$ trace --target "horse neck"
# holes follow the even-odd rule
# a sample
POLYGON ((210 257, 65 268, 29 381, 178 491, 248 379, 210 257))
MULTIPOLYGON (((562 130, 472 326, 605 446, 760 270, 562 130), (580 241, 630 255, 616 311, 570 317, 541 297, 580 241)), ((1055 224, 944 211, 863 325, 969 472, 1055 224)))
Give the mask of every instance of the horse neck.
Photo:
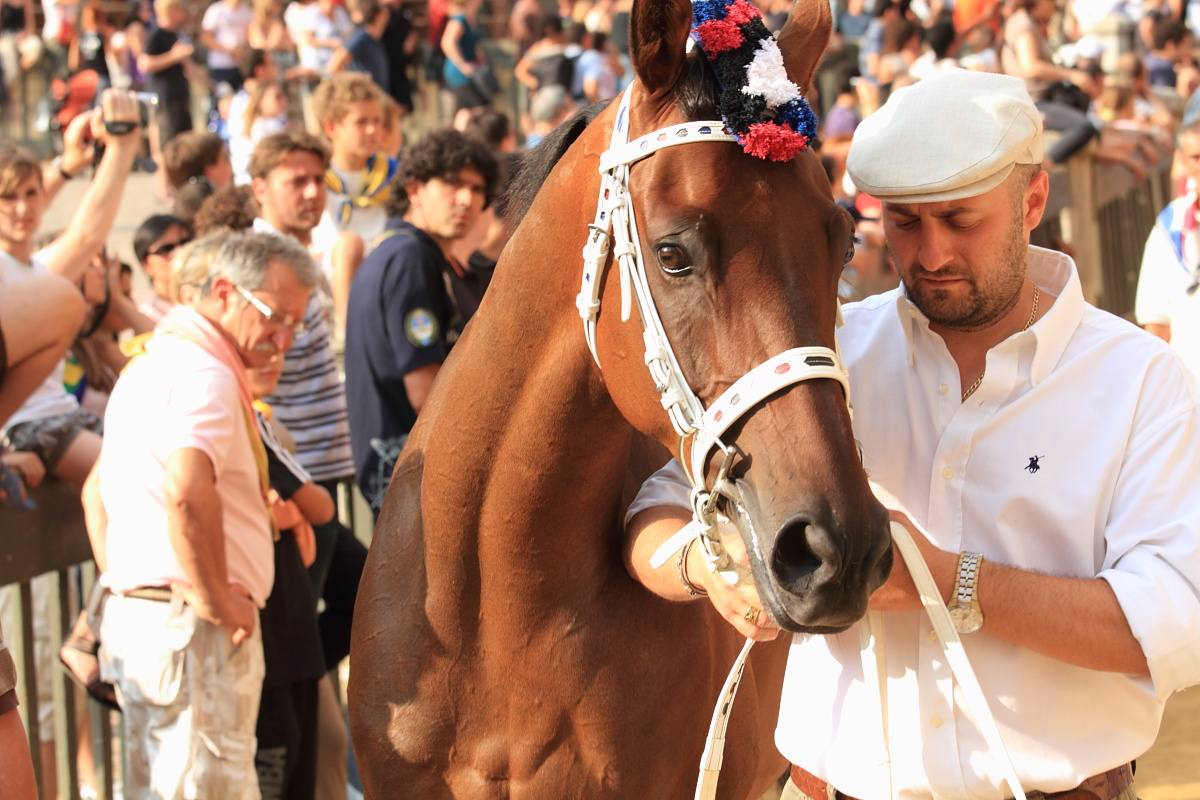
POLYGON ((537 569, 530 556, 544 544, 534 540, 572 541, 568 552, 555 554, 584 569, 610 559, 632 429, 614 405, 587 348, 575 301, 583 265, 580 254, 599 183, 591 179, 599 153, 580 153, 582 138, 560 163, 506 249, 484 301, 467 334, 459 341, 444 384, 430 401, 437 403, 425 455, 426 469, 451 470, 456 476, 457 537, 477 537, 482 558, 488 551, 488 535, 496 534, 496 557, 512 561, 517 572, 537 569))

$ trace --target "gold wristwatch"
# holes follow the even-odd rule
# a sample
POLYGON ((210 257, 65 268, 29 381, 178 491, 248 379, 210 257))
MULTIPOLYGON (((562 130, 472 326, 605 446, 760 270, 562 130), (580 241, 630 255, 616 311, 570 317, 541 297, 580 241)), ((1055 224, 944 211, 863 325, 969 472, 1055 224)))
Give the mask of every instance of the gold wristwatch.
POLYGON ((948 609, 952 621, 959 634, 969 634, 977 631, 983 626, 983 616, 978 597, 977 582, 980 566, 983 560, 982 554, 963 552, 959 557, 955 586, 952 595, 952 602, 948 609))

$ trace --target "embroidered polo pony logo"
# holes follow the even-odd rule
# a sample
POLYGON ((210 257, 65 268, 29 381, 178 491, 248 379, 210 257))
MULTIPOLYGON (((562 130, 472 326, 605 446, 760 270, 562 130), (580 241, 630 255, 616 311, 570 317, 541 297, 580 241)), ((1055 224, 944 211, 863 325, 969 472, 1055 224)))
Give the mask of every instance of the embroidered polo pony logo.
POLYGON ((1042 456, 1031 456, 1029 459, 1029 463, 1023 469, 1027 471, 1031 474, 1037 473, 1041 467, 1039 461, 1044 455, 1042 456))

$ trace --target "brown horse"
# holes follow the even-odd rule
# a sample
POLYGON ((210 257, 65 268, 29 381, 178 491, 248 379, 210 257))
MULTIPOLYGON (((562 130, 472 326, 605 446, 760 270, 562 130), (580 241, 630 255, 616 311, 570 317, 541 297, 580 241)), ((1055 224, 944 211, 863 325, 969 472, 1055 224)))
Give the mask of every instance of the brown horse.
MULTIPOLYGON (((575 304, 584 242, 599 188, 598 164, 615 124, 616 104, 601 113, 582 113, 541 143, 524 179, 538 190, 504 255, 481 308, 444 367, 393 474, 359 593, 352 648, 351 724, 359 766, 368 798, 691 798, 707 726, 720 686, 742 642, 705 602, 671 604, 652 595, 630 577, 622 564, 623 490, 644 435, 673 451, 679 443, 644 365, 641 324, 621 321, 619 278, 606 272, 597 337, 598 369, 589 352, 575 304)), ((834 344, 836 283, 853 234, 852 221, 834 202, 815 153, 777 164, 747 156, 729 142, 705 142, 662 150, 632 167, 630 180, 649 283, 670 340, 692 389, 707 405, 747 370, 788 348, 834 344)), ((731 474, 744 500, 744 534, 765 608, 787 630, 840 631, 864 614, 867 597, 886 577, 891 557, 885 512, 872 498, 857 457, 842 389, 830 379, 793 385, 759 406, 724 436, 741 454, 731 474)), ((692 10, 688 0, 637 0, 630 23, 635 76, 630 124, 635 136, 688 120, 714 119, 719 87, 702 53, 684 54, 692 10)), ((729 728, 720 797, 757 797, 786 767, 772 743, 786 643, 782 639, 752 656, 729 728)), ((778 41, 792 82, 807 86, 830 33, 827 0, 802 0, 778 41)))

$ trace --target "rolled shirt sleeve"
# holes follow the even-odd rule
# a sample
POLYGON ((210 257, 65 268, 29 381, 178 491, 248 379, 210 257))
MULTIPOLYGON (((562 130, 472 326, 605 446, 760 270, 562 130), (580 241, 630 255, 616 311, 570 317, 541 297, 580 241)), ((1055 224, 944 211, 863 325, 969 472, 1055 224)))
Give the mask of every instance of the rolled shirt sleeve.
POLYGON ((1195 383, 1179 378, 1157 382, 1161 390, 1143 393, 1138 419, 1154 421, 1147 431, 1135 431, 1116 483, 1105 531, 1106 552, 1100 577, 1109 582, 1147 659, 1155 694, 1159 700, 1200 681, 1200 502, 1196 499, 1200 478, 1200 418, 1196 410, 1195 383))

